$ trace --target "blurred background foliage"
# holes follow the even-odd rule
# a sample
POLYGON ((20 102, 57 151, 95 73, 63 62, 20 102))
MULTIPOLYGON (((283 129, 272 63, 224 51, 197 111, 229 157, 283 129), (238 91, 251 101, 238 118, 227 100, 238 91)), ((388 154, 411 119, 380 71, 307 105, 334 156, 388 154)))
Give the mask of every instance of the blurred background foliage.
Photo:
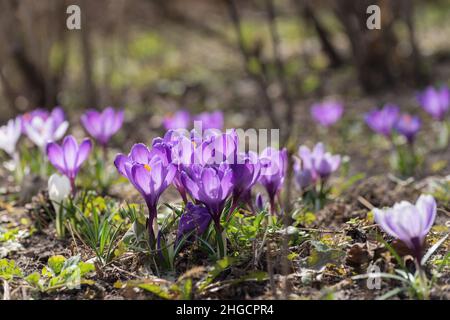
POLYGON ((128 120, 150 119, 148 125, 157 127, 162 116, 183 107, 195 112, 211 109, 221 109, 227 112, 227 120, 232 126, 286 127, 285 141, 292 132, 292 124, 315 99, 330 96, 358 98, 395 90, 416 90, 428 84, 447 81, 450 63, 450 6, 447 0, 319 0, 126 0, 69 1, 63 0, 1 0, 0 5, 0 119, 2 123, 12 115, 38 107, 50 108, 60 104, 70 113, 77 113, 89 107, 102 108, 108 105, 126 108, 128 120), (66 30, 66 7, 71 4, 79 4, 82 12, 82 30, 66 30), (382 30, 366 29, 366 9, 371 3, 381 6, 382 30))

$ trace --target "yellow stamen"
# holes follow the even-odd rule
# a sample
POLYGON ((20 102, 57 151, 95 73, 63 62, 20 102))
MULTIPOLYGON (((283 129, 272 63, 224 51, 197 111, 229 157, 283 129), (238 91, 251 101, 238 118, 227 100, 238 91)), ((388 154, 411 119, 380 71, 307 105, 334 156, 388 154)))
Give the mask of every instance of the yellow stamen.
POLYGON ((150 172, 152 169, 148 164, 145 164, 144 167, 146 170, 150 172))

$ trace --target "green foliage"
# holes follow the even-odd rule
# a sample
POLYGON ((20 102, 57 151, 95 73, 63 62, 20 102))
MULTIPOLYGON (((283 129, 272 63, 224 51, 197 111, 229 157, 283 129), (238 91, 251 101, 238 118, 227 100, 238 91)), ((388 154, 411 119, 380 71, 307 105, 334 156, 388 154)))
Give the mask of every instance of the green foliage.
POLYGON ((320 241, 311 241, 312 248, 310 254, 310 255, 307 259, 307 266, 312 269, 319 270, 323 267, 329 263, 337 264, 342 259, 345 254, 342 250, 330 248, 329 246, 324 243, 320 241))
POLYGON ((227 233, 230 239, 233 240, 233 244, 237 248, 236 252, 243 248, 249 248, 256 239, 264 233, 265 229, 263 225, 265 221, 265 217, 268 212, 263 211, 255 215, 245 215, 239 212, 235 212, 229 222, 226 226, 227 233))
POLYGON ((115 202, 109 201, 104 198, 91 195, 79 206, 75 207, 77 211, 71 222, 73 228, 82 241, 90 247, 95 253, 100 264, 104 265, 110 262, 114 257, 114 252, 117 246, 120 235, 124 232, 122 227, 123 223, 120 218, 119 212, 115 202))
POLYGON ((80 256, 74 256, 67 259, 62 256, 58 255, 50 257, 46 266, 39 272, 32 273, 25 278, 29 285, 41 292, 46 292, 63 289, 73 289, 77 288, 82 284, 86 284, 88 285, 93 284, 93 281, 85 279, 87 275, 96 270, 93 264, 80 261, 80 256))
POLYGON ((22 270, 18 267, 16 265, 14 260, 2 259, 0 259, 0 278, 5 280, 8 281, 13 279, 14 278, 19 278, 23 277, 22 270))

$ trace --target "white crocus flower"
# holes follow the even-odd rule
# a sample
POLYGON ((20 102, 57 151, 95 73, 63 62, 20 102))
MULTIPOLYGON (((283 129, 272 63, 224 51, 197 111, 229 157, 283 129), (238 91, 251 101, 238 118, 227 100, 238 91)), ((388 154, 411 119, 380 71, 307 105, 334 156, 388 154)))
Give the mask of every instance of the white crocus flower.
POLYGON ((57 174, 50 175, 48 182, 48 188, 49 198, 52 202, 54 206, 56 212, 59 212, 60 205, 63 200, 68 197, 71 192, 71 185, 69 179, 65 176, 57 174))
POLYGON ((22 127, 22 122, 20 117, 9 120, 7 124, 1 127, 0 128, 0 148, 10 155, 11 157, 15 158, 16 150, 16 145, 21 135, 22 127))
POLYGON ((27 135, 37 146, 43 150, 46 146, 48 142, 57 141, 63 137, 69 125, 67 121, 57 124, 55 120, 51 117, 44 119, 40 117, 34 117, 30 123, 25 123, 25 128, 27 135))

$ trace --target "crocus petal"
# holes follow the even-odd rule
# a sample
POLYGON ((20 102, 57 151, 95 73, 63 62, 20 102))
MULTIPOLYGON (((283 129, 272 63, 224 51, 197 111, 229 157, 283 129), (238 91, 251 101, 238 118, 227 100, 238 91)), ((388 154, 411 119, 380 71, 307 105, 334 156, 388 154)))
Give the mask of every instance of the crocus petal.
POLYGON ((64 139, 63 143, 62 148, 64 154, 65 164, 67 169, 70 170, 75 170, 77 161, 78 148, 78 144, 73 136, 68 136, 64 139))
POLYGON ((140 193, 144 195, 144 197, 148 197, 151 191, 150 186, 151 181, 150 172, 141 164, 136 164, 132 166, 131 171, 131 178, 130 180, 140 193))
POLYGON ((59 125, 53 135, 53 141, 57 141, 61 139, 63 137, 67 130, 69 126, 69 124, 66 120, 59 125))
POLYGON ((132 148, 130 154, 130 158, 137 163, 144 164, 148 164, 150 160, 150 152, 147 147, 144 144, 140 143, 139 144, 135 144, 132 148))
POLYGON ((82 163, 87 159, 92 148, 92 143, 90 139, 87 138, 83 140, 79 147, 78 152, 76 166, 77 167, 81 166, 82 163))
POLYGON ((434 222, 436 215, 437 208, 435 198, 430 195, 421 195, 417 201, 416 206, 423 221, 423 229, 421 235, 423 237, 428 233, 432 226, 434 222))
POLYGON ((47 156, 50 162, 56 169, 62 173, 65 173, 66 169, 63 151, 61 147, 55 143, 51 142, 52 143, 47 144, 46 150, 47 156))
POLYGON ((129 158, 126 156, 122 154, 118 154, 115 159, 114 162, 115 165, 119 173, 123 176, 127 177, 127 174, 125 166, 128 161, 129 163, 129 158))

